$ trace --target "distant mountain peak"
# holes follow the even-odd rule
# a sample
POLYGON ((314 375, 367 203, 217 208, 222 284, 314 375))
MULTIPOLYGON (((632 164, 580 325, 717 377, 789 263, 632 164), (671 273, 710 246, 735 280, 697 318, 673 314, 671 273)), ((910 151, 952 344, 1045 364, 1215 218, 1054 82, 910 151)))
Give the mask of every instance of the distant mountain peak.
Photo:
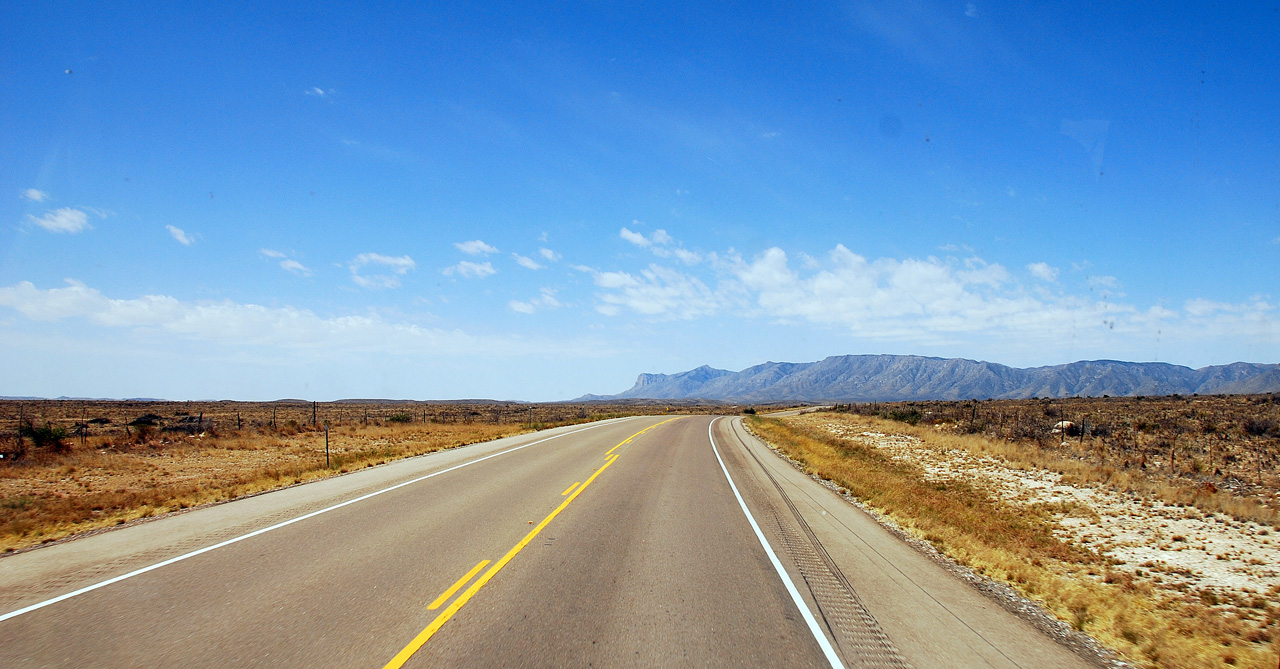
POLYGON ((985 361, 906 355, 852 355, 829 356, 821 361, 805 363, 766 362, 735 373, 705 365, 677 374, 640 373, 633 388, 613 396, 592 396, 604 399, 702 399, 726 402, 773 402, 874 401, 984 399, 1012 399, 1036 397, 1164 395, 1173 394, 1232 394, 1280 392, 1280 365, 1240 362, 1197 369, 1165 363, 1143 363, 1108 360, 1080 361, 1058 365, 1021 369, 985 361))

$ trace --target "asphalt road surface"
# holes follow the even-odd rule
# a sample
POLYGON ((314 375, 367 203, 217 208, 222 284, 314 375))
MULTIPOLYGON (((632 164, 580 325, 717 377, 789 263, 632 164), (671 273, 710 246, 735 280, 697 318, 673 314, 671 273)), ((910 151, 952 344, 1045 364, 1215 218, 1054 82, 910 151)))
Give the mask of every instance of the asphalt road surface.
POLYGON ((624 666, 1075 667, 1089 664, 924 557, 830 491, 807 478, 745 433, 737 419, 645 417, 563 428, 437 453, 0 558, 0 664, 6 667, 267 666, 345 667, 512 666, 624 666))

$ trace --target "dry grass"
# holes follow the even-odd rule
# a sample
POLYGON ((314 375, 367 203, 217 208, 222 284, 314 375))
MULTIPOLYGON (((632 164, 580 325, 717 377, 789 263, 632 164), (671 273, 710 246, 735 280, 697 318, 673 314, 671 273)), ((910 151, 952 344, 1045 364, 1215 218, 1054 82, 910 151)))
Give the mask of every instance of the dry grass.
POLYGON ((1118 488, 1180 504, 1192 504, 1208 512, 1225 512, 1239 519, 1280 524, 1280 478, 1276 477, 1280 456, 1280 395, 1177 396, 1162 397, 1082 398, 976 401, 935 401, 841 405, 840 410, 858 415, 888 418, 955 436, 974 435, 981 438, 960 443, 966 448, 995 449, 1003 457, 1027 459, 1030 465, 1072 469, 1118 488), (1060 420, 1073 424, 1065 430, 1053 430, 1060 420))
MULTIPOLYGON (((751 419, 753 430, 816 475, 839 484, 908 531, 928 541, 954 559, 991 578, 1008 583, 1078 629, 1087 632, 1128 659, 1143 666, 1174 667, 1231 666, 1275 668, 1278 659, 1272 643, 1280 617, 1280 608, 1273 603, 1280 589, 1273 589, 1244 604, 1258 615, 1247 616, 1214 602, 1170 595, 1153 587, 1151 580, 1113 571, 1109 559, 1076 543, 1063 540, 1052 529, 1055 510, 1041 506, 1021 507, 1005 502, 982 487, 980 482, 932 480, 919 466, 891 458, 881 450, 813 428, 802 419, 751 419)), ((907 432, 940 448, 959 447, 1020 460, 1028 467, 1036 456, 1008 450, 1009 444, 982 443, 979 437, 956 435, 866 418, 845 416, 845 420, 862 422, 868 430, 907 432)), ((1068 475, 1093 478, 1107 476, 1078 464, 1068 475)))
POLYGON ((167 435, 140 443, 122 443, 109 437, 97 437, 65 454, 38 453, 0 470, 0 550, 9 551, 51 541, 76 533, 123 523, 136 519, 327 477, 407 457, 522 432, 520 425, 465 425, 340 427, 330 433, 330 465, 326 468, 323 430, 291 430, 278 433, 233 433, 223 436, 167 435))
MULTIPOLYGON (((656 404, 546 404, 366 402, 304 403, 41 401, 0 401, 0 512, 0 551, 10 552, 90 530, 126 523, 132 520, 314 480, 415 455, 543 428, 628 415, 666 413, 676 407, 656 404), (67 432, 60 444, 40 443, 33 431, 47 426, 67 432), (325 464, 324 425, 330 425, 330 465, 325 464), (27 437, 18 438, 20 419, 27 437)), ((681 407, 680 412, 724 412, 725 407, 681 407)))
POLYGON ((1106 449, 1100 442, 1082 447, 1077 439, 1070 439, 1065 446, 1060 442, 1053 447, 1042 447, 1034 440, 1018 442, 996 439, 984 434, 974 434, 958 431, 946 424, 926 426, 870 418, 869 423, 890 431, 923 439, 942 448, 960 449, 977 456, 990 456, 1021 467, 1046 469, 1064 475, 1070 482, 1100 484, 1118 490, 1177 505, 1191 505, 1210 513, 1224 513, 1240 520, 1280 526, 1280 513, 1267 502, 1271 486, 1252 485, 1248 488, 1254 495, 1248 497, 1237 494, 1225 486, 1205 486, 1205 480, 1168 476, 1162 471, 1148 471, 1138 467, 1126 467, 1116 464, 1099 452, 1106 449))

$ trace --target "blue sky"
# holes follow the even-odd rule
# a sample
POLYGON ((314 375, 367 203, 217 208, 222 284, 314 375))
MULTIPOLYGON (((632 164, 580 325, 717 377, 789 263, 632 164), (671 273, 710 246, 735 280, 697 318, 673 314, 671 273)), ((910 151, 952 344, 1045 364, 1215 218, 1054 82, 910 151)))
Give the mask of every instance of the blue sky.
POLYGON ((353 5, 7 3, 0 18, 0 395, 262 399, 371 397, 553 400, 625 390, 639 372, 677 372, 703 364, 734 370, 769 360, 802 362, 848 353, 910 353, 1034 366, 1103 358, 1204 365, 1280 361, 1280 12, 1272 5, 1132 3, 1097 10, 1084 3, 884 2, 752 6, 481 3, 353 5))

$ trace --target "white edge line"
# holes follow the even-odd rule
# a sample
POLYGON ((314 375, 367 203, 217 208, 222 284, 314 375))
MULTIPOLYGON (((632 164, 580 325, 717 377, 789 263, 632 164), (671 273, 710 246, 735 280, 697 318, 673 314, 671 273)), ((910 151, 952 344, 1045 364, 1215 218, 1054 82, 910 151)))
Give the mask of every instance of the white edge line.
POLYGON ((260 529, 144 567, 8 613, 0 615, 1 622, 92 591, 199 555, 232 544, 374 497, 454 470, 551 440, 604 426, 613 421, 603 421, 587 427, 548 437, 466 462, 370 493, 260 529))
POLYGON ((843 664, 794 584, 777 557, 745 503, 727 469, 717 449, 712 431, 713 425, 721 418, 717 417, 708 426, 708 436, 717 460, 740 506, 776 571, 779 575, 792 599, 824 653, 830 665, 835 668, 844 669, 843 664))

